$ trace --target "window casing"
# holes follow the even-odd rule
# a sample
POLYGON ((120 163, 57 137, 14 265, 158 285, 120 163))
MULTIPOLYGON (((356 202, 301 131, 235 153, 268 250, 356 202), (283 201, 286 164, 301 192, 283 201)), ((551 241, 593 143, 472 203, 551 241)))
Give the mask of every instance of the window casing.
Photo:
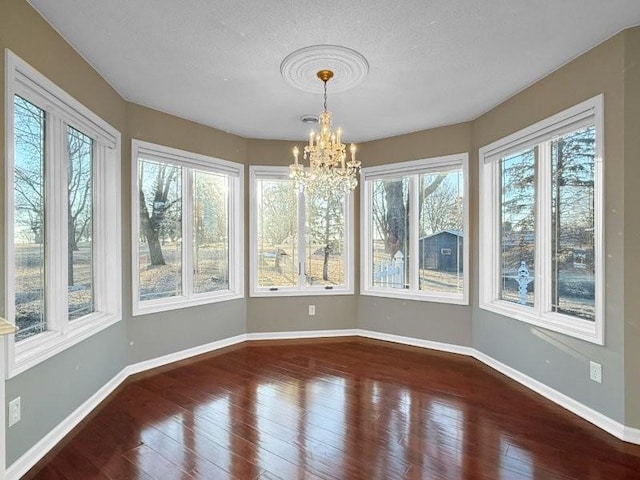
POLYGON ((468 305, 468 153, 366 168, 362 170, 361 191, 361 237, 362 241, 361 294, 369 295, 468 305))
POLYGON ((18 374, 121 319, 120 174, 120 133, 11 52, 5 49, 6 82, 5 87, 5 217, 6 221, 5 256, 6 291, 5 316, 21 329, 9 338, 7 372, 10 377, 18 374))
POLYGON ((243 165, 133 139, 132 145, 132 256, 133 314, 138 315, 241 298, 244 294, 244 278, 242 265, 244 229, 243 196, 243 165))
POLYGON ((600 95, 480 149, 480 271, 479 280, 480 308, 598 344, 604 344, 603 179, 603 96, 600 95))
POLYGON ((250 166, 250 186, 251 198, 250 219, 251 230, 250 269, 251 296, 280 296, 353 294, 353 194, 339 195, 330 198, 310 197, 297 189, 286 167, 266 167, 250 166))

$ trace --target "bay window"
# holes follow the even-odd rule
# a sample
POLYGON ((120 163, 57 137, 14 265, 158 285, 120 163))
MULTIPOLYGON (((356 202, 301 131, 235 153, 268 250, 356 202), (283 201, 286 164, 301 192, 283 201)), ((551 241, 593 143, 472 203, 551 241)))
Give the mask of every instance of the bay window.
POLYGON ((251 296, 341 294, 353 293, 352 194, 308 194, 296 188, 295 182, 288 177, 288 168, 274 167, 250 167, 251 202, 251 296))
POLYGON ((602 96, 598 96, 485 147, 480 150, 481 195, 480 218, 480 307, 526 322, 600 344, 604 343, 603 308, 603 157, 602 96))
POLYGON ((133 275, 134 297, 133 311, 135 315, 239 298, 243 297, 243 207, 242 203, 243 165, 137 140, 132 141, 133 172, 133 275))
POLYGON ((6 96, 6 173, 5 180, 6 202, 6 317, 19 328, 9 341, 9 376, 15 375, 121 319, 120 234, 119 209, 120 183, 120 133, 12 53, 6 49, 5 66, 7 71, 6 96))
POLYGON ((362 272, 361 294, 463 304, 468 303, 468 242, 465 236, 468 231, 467 196, 467 176, 468 155, 462 154, 365 168, 362 172, 362 272))

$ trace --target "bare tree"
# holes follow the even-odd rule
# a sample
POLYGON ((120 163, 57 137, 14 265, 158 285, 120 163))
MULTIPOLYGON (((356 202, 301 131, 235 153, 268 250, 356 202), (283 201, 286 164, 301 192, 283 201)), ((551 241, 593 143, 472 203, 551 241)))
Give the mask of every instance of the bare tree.
POLYGON ((262 182, 262 197, 260 227, 261 234, 259 241, 267 244, 275 248, 275 267, 278 272, 282 272, 280 263, 283 252, 281 247, 287 239, 293 240, 297 231, 297 215, 295 211, 295 205, 297 205, 297 192, 292 182, 274 181, 265 181, 262 182))
MULTIPOLYGON (((408 191, 408 182, 402 179, 377 181, 373 193, 373 217, 377 234, 384 240, 385 252, 392 257, 400 250, 406 249, 409 216, 408 191)), ((420 211, 424 210, 426 200, 435 192, 445 179, 448 174, 442 173, 434 176, 420 188, 420 211)))
MULTIPOLYGON (((150 262, 152 266, 166 265, 161 244, 161 237, 171 231, 175 230, 175 225, 181 223, 180 168, 168 164, 139 161, 139 211, 141 232, 147 243, 149 251, 150 262), (152 181, 146 178, 145 167, 149 168, 151 175, 155 175, 152 181), (152 197, 147 201, 147 196, 152 197), (167 223, 172 224, 167 227, 167 223)), ((172 232, 178 235, 180 232, 172 232)))
POLYGON ((339 193, 335 195, 331 193, 325 197, 318 195, 313 195, 307 198, 307 213, 310 238, 322 245, 323 259, 322 279, 329 282, 329 261, 331 253, 341 253, 342 241, 344 237, 344 232, 343 195, 339 193))
MULTIPOLYGON (((434 188, 430 188, 429 191, 425 188, 420 200, 420 212, 419 216, 420 222, 420 236, 431 234, 445 230, 462 230, 462 198, 456 186, 449 182, 441 182, 434 188)), ((435 181, 429 183, 430 187, 434 185, 435 181)))

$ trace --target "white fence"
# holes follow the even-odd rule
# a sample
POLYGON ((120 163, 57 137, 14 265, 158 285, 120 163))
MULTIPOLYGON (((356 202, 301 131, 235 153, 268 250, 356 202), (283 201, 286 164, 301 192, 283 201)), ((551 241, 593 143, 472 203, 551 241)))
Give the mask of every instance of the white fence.
POLYGON ((373 274, 373 280, 374 286, 396 288, 405 288, 405 270, 404 254, 399 250, 392 259, 378 264, 373 274))

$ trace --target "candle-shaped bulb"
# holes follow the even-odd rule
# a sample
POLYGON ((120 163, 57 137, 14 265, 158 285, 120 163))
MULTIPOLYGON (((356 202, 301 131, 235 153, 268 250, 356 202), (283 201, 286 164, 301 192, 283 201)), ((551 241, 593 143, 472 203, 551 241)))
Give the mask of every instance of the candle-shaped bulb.
POLYGON ((351 160, 353 162, 355 162, 356 156, 356 145, 352 143, 350 146, 351 160))
POLYGON ((298 165, 298 162, 299 150, 297 146, 294 146, 293 151, 293 153, 295 165, 298 165))
POLYGON ((338 144, 342 143, 341 142, 341 138, 342 132, 341 128, 338 128, 337 131, 337 137, 336 139, 338 144))
POLYGON ((313 129, 310 133, 309 138, 309 146, 312 147, 313 145, 314 133, 313 129))

